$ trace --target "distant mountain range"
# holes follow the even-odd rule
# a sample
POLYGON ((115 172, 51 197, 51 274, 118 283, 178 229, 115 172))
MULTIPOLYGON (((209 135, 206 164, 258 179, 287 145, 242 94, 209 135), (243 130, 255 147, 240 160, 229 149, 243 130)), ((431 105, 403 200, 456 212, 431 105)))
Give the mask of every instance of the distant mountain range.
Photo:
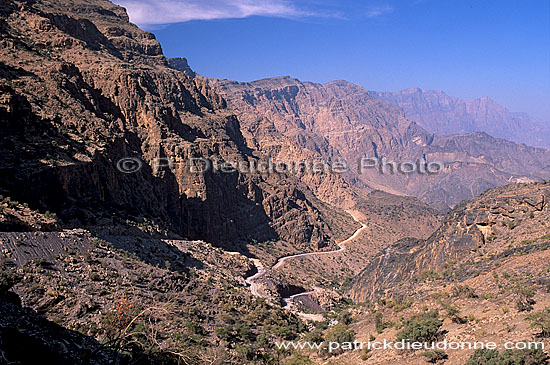
MULTIPOLYGON (((541 310, 550 303, 550 203, 550 182, 520 184, 483 191, 495 186, 550 178, 550 150, 517 144, 491 135, 521 138, 522 132, 536 134, 528 123, 491 101, 467 102, 441 96, 429 105, 427 94, 412 97, 423 121, 416 123, 405 105, 401 108, 358 85, 343 80, 320 84, 280 77, 245 83, 196 75, 184 58, 166 59, 155 37, 130 23, 126 10, 106 0, 3 0, 0 4, 0 363, 50 363, 229 364, 352 363, 411 364, 448 356, 450 364, 464 364, 470 352, 355 351, 339 354, 285 351, 275 344, 293 340, 367 339, 375 334, 377 341, 395 338, 397 330, 405 332, 419 313, 439 308, 443 319, 430 318, 431 338, 477 341, 537 338, 523 311, 541 310), (259 166, 260 162, 345 161, 353 168, 348 173, 247 171, 239 169, 195 169, 195 159, 259 166), (359 174, 353 167, 361 157, 414 162, 438 161, 445 165, 440 173, 381 173, 373 168, 359 174), (465 118, 459 134, 441 135, 457 124, 449 120, 462 107, 465 118), (439 122, 438 115, 448 115, 447 127, 439 122), (320 325, 303 322, 322 318, 320 325), (467 134, 484 126, 487 131, 467 134), (444 218, 438 210, 449 210, 444 218)), ((543 360, 516 363, 548 364, 543 360)))
POLYGON ((546 121, 530 116, 525 113, 511 112, 505 107, 488 97, 471 100, 465 100, 447 95, 444 91, 412 88, 394 92, 382 92, 370 91, 370 94, 391 104, 399 106, 404 112, 407 119, 415 122, 427 130, 438 135, 484 132, 494 137, 500 138, 537 147, 550 148, 550 121, 546 121))
MULTIPOLYGON (((446 166, 438 175, 415 174, 382 174, 374 169, 365 170, 361 174, 344 176, 350 184, 363 189, 383 190, 394 194, 415 196, 432 204, 453 206, 462 200, 476 196, 489 188, 519 181, 534 181, 550 177, 550 151, 521 145, 480 132, 449 135, 434 135, 413 121, 406 118, 401 109, 384 101, 361 86, 345 81, 335 81, 325 84, 305 82, 285 76, 265 79, 246 83, 226 80, 202 78, 220 95, 227 101, 229 108, 235 112, 241 123, 243 134, 249 145, 280 161, 307 160, 315 156, 329 162, 341 157, 352 167, 362 158, 383 158, 396 162, 425 160, 441 162, 446 166)), ((302 176, 302 180, 322 199, 336 203, 332 198, 348 199, 346 186, 331 176, 329 181, 309 176, 302 176)))

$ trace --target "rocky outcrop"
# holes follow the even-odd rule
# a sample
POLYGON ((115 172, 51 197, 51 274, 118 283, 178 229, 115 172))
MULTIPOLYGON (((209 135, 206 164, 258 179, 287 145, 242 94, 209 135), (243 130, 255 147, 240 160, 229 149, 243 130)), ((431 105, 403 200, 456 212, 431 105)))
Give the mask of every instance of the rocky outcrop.
POLYGON ((196 74, 191 68, 188 63, 187 59, 183 57, 174 57, 176 58, 171 58, 167 59, 168 65, 172 68, 178 70, 182 72, 186 75, 193 78, 197 75, 196 74))
MULTIPOLYGON (((255 161, 261 157, 247 145, 240 131, 240 122, 225 106, 225 101, 201 80, 193 77, 188 67, 180 71, 170 68, 155 37, 129 23, 125 10, 105 0, 65 2, 44 1, 4 2, 0 11, 2 20, 0 102, 1 194, 41 212, 55 212, 65 226, 123 224, 127 220, 141 221, 146 217, 181 237, 205 239, 222 244, 280 239, 297 242, 304 247, 321 247, 330 243, 338 228, 322 221, 322 216, 330 216, 334 211, 317 200, 307 187, 290 176, 190 171, 190 158, 255 161), (124 173, 117 169, 117 162, 130 157, 143 165, 136 173, 124 173)), ((179 59, 172 67, 181 68, 185 61, 179 59)))
POLYGON ((474 199, 463 202, 449 212, 440 228, 428 240, 403 239, 381 251, 365 268, 357 277, 351 287, 350 294, 355 301, 371 300, 389 293, 399 293, 406 284, 413 283, 423 277, 436 277, 450 275, 460 281, 494 267, 479 258, 479 251, 490 253, 490 257, 506 257, 515 254, 524 254, 530 250, 536 250, 537 238, 548 237, 545 225, 539 222, 548 222, 550 191, 548 183, 512 185, 491 190, 474 199), (462 270, 466 262, 478 264, 469 272, 462 270), (517 248, 511 248, 510 242, 524 242, 517 248), (526 246, 533 243, 533 247, 526 246))
POLYGON ((530 116, 524 113, 518 113, 512 112, 488 97, 470 100, 465 100, 450 96, 440 90, 428 90, 415 88, 393 92, 381 92, 371 91, 370 94, 393 105, 397 105, 404 111, 406 118, 417 123, 427 130, 439 135, 484 132, 496 137, 537 147, 550 148, 550 128, 548 122, 530 116))
POLYGON ((74 331, 70 331, 55 323, 47 320, 29 308, 22 307, 20 299, 14 292, 0 293, 0 362, 10 364, 27 364, 45 362, 60 364, 108 364, 119 360, 128 361, 127 357, 114 351, 103 348, 97 340, 74 331))
POLYGON ((318 159, 329 162, 344 160, 351 171, 341 175, 304 175, 298 176, 326 200, 342 203, 356 201, 356 197, 350 196, 348 185, 366 189, 377 189, 396 194, 414 195, 428 202, 451 206, 465 199, 478 195, 488 188, 524 180, 538 180, 550 176, 550 151, 537 149, 494 138, 484 133, 438 136, 431 134, 413 122, 407 120, 400 109, 377 98, 360 86, 344 81, 335 81, 323 85, 309 82, 304 82, 288 77, 277 77, 246 83, 223 80, 207 79, 208 83, 227 100, 228 105, 235 111, 242 123, 244 138, 251 144, 278 160, 284 161, 311 160, 318 159), (371 168, 360 170, 358 161, 362 158, 376 158, 399 164, 406 162, 420 163, 439 162, 445 166, 441 173, 433 174, 387 172, 381 174, 379 169, 371 168))

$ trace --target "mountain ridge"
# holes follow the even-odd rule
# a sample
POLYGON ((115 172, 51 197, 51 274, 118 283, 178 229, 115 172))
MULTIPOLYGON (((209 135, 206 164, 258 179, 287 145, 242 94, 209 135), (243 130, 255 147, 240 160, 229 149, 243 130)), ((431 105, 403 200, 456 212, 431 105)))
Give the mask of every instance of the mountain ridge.
POLYGON ((519 143, 523 143, 537 147, 550 148, 550 122, 539 119, 522 112, 512 112, 488 96, 468 100, 450 96, 443 91, 417 88, 410 88, 395 92, 385 92, 369 91, 372 95, 391 104, 396 105, 403 109, 405 116, 433 133, 440 135, 463 133, 485 132, 495 137, 502 138, 519 143))
MULTIPOLYGON (((428 132, 413 121, 407 120, 400 108, 377 98, 361 86, 345 81, 335 81, 324 84, 305 82, 289 77, 278 77, 247 82, 202 78, 221 94, 243 123, 243 132, 248 143, 264 138, 268 146, 269 140, 288 139, 290 144, 296 144, 307 156, 308 150, 327 161, 342 158, 352 166, 362 157, 382 157, 395 161, 417 161, 423 159, 445 163, 444 172, 433 176, 403 175, 383 175, 374 170, 361 174, 349 174, 344 177, 348 183, 361 182, 364 188, 379 189, 396 194, 412 195, 431 203, 453 205, 464 199, 473 197, 488 188, 511 183, 515 181, 536 180, 547 178, 550 172, 550 151, 521 145, 480 133, 438 136, 428 132)), ((281 150, 286 144, 277 144, 277 149, 264 152, 281 160, 296 158, 292 153, 281 150)))

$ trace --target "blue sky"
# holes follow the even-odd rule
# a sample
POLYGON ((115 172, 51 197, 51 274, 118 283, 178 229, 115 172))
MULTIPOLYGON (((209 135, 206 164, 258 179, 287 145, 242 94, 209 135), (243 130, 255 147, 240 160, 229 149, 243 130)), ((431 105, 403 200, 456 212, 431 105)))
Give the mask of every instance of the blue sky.
POLYGON ((288 75, 305 81, 324 82, 341 79, 360 84, 369 90, 394 91, 412 87, 443 90, 450 95, 468 99, 489 96, 513 111, 523 111, 550 121, 550 0, 513 1, 505 0, 414 0, 404 1, 301 0, 297 1, 277 0, 114 0, 127 8, 132 21, 156 35, 168 57, 182 56, 188 59, 191 67, 201 75, 247 81, 273 76, 288 75))

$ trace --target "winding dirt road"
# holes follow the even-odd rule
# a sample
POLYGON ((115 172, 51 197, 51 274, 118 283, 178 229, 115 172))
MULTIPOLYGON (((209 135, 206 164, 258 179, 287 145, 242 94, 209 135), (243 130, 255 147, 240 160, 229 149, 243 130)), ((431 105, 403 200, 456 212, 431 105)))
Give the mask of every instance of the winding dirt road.
MULTIPOLYGON (((346 211, 354 220, 362 225, 359 229, 355 231, 353 235, 339 243, 338 242, 339 249, 330 251, 305 253, 287 256, 280 258, 270 270, 277 270, 288 261, 297 258, 318 255, 325 255, 338 253, 345 250, 345 245, 352 241, 368 227, 365 224, 359 221, 359 213, 354 211, 346 211)), ((258 259, 252 259, 257 269, 257 273, 245 279, 249 285, 251 293, 256 296, 263 296, 258 292, 259 285, 256 281, 266 274, 267 270, 258 259)), ((282 298, 284 304, 284 308, 288 310, 292 310, 292 301, 298 297, 317 293, 323 290, 319 288, 314 288, 314 290, 297 294, 287 297, 282 298)), ((323 316, 319 314, 309 314, 298 312, 297 314, 304 319, 317 320, 323 320, 323 316)))
POLYGON ((338 250, 306 253, 287 256, 280 258, 276 264, 272 268, 272 270, 276 270, 282 266, 286 261, 296 258, 311 256, 318 255, 324 255, 337 253, 345 250, 344 245, 354 240, 361 232, 368 227, 363 223, 358 220, 358 212, 352 211, 345 211, 351 215, 356 222, 361 223, 362 227, 355 231, 353 235, 338 244, 339 248, 338 250))
POLYGON ((252 259, 253 262, 257 270, 257 273, 249 277, 245 280, 248 285, 250 286, 250 290, 253 295, 256 296, 261 296, 261 295, 258 290, 258 284, 254 281, 265 274, 266 270, 265 268, 259 259, 252 259))

